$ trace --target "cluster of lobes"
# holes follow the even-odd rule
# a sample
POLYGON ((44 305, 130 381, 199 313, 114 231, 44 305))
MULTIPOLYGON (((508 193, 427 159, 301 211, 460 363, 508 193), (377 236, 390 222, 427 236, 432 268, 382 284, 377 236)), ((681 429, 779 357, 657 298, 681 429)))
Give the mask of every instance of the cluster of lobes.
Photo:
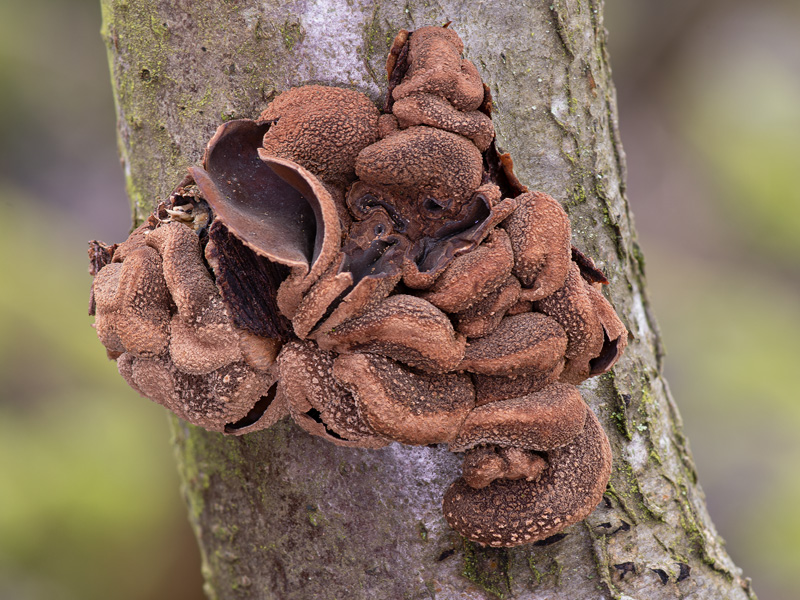
POLYGON ((193 168, 168 202, 121 245, 91 244, 93 283, 91 309, 98 335, 130 386, 188 421, 211 430, 235 435, 266 428, 287 415, 307 431, 342 446, 377 448, 395 442, 413 445, 446 444, 451 451, 465 453, 463 475, 446 492, 443 511, 449 524, 468 539, 490 546, 514 546, 542 539, 585 517, 599 503, 611 472, 611 454, 607 437, 574 385, 611 368, 626 345, 626 330, 600 290, 604 278, 591 261, 572 248, 569 220, 558 202, 544 193, 526 191, 494 148, 488 94, 473 64, 462 58, 463 43, 451 29, 430 27, 398 35, 388 61, 389 93, 383 112, 357 91, 321 86, 298 87, 278 96, 257 119, 223 124, 209 143, 202 166, 193 168))

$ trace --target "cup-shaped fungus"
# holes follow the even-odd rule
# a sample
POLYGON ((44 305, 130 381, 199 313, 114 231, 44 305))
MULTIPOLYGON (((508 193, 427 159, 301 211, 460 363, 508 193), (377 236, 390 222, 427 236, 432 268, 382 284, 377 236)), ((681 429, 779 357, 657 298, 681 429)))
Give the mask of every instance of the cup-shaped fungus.
POLYGON ((237 435, 268 427, 287 414, 306 432, 342 446, 378 448, 394 441, 411 445, 448 444, 451 451, 465 453, 463 475, 444 495, 444 512, 448 523, 468 539, 490 546, 513 546, 542 539, 585 517, 598 504, 610 475, 611 456, 608 440, 574 384, 612 368, 627 343, 627 331, 599 289, 607 281, 591 260, 570 245, 570 221, 558 202, 543 192, 529 192, 514 176, 510 157, 497 153, 490 113, 492 100, 474 65, 461 57, 463 43, 450 28, 430 27, 398 34, 387 62, 389 88, 383 114, 359 92, 317 85, 295 88, 277 96, 256 120, 243 119, 223 124, 209 142, 203 160, 147 222, 120 245, 90 244, 91 273, 95 276, 90 304, 99 338, 131 387, 189 421, 211 430, 237 435))

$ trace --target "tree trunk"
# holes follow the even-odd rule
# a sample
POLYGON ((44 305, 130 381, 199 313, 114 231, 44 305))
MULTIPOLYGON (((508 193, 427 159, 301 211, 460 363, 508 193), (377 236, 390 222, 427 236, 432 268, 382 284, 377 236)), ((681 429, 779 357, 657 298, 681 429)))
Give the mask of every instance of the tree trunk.
POLYGON ((677 410, 662 376, 660 340, 646 295, 642 258, 625 195, 625 160, 618 133, 615 93, 611 79, 601 1, 557 0, 520 2, 344 0, 220 0, 205 2, 153 0, 101 0, 118 116, 119 146, 136 220, 141 220, 184 176, 186 167, 199 162, 207 140, 224 119, 253 117, 279 92, 311 81, 358 88, 380 103, 385 92, 385 57, 396 31, 451 21, 494 96, 498 146, 512 155, 519 180, 560 200, 571 216, 574 245, 595 259, 611 281, 606 291, 631 333, 631 345, 612 373, 585 382, 580 390, 608 433, 614 453, 614 471, 603 502, 588 519, 567 529, 563 539, 510 549, 485 549, 465 541, 447 526, 440 511, 443 492, 460 471, 460 458, 441 447, 407 447, 395 444, 379 451, 335 447, 285 421, 266 431, 237 438, 207 432, 173 419, 174 444, 190 516, 201 547, 207 592, 211 598, 339 599, 630 598, 756 598, 728 556, 708 516, 677 410))

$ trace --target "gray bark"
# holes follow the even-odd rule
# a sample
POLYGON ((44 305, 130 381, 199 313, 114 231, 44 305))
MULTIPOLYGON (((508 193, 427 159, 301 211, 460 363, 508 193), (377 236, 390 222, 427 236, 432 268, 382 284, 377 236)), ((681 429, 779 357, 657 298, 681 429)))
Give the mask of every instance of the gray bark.
POLYGON ((444 522, 440 508, 443 492, 460 471, 460 458, 443 448, 393 446, 380 450, 343 449, 308 435, 289 422, 240 438, 222 437, 173 420, 175 450, 191 519, 201 547, 207 592, 211 598, 427 598, 443 599, 626 598, 756 598, 726 553, 707 513, 679 416, 661 372, 661 341, 647 301, 642 258, 625 195, 625 163, 617 126, 617 110, 607 53, 602 1, 557 0, 504 3, 447 0, 394 2, 374 0, 253 0, 201 2, 154 0, 101 0, 118 116, 120 151, 136 219, 141 220, 182 179, 186 167, 199 162, 205 143, 224 119, 254 117, 276 93, 311 81, 354 87, 380 102, 385 89, 384 58, 396 31, 451 21, 493 94, 499 147, 511 153, 521 182, 559 198, 571 216, 574 245, 594 258, 610 279, 607 293, 633 335, 630 346, 613 373, 586 382, 580 390, 609 433, 615 457, 614 472, 603 503, 585 522, 572 526, 557 544, 485 550, 460 538, 444 522))

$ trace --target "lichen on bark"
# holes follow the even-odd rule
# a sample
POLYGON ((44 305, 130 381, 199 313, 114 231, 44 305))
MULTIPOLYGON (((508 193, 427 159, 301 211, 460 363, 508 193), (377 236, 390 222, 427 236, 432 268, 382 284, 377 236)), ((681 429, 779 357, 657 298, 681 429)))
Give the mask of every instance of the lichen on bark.
POLYGON ((584 522, 566 529, 566 536, 548 543, 501 550, 485 549, 464 541, 446 525, 439 509, 444 489, 459 473, 459 458, 442 448, 390 446, 380 450, 344 449, 307 435, 289 422, 240 438, 227 438, 172 420, 175 450, 191 518, 202 550, 207 593, 213 598, 547 598, 755 598, 752 589, 728 556, 708 516, 678 412, 661 374, 661 341, 647 301, 643 263, 625 193, 625 162, 617 125, 617 107, 606 48, 602 1, 563 0, 499 3, 440 1, 381 2, 369 0, 217 1, 198 4, 157 0, 100 0, 118 117, 119 147, 135 220, 141 220, 182 179, 186 167, 198 163, 207 140, 223 120, 256 116, 275 94, 297 84, 320 83, 361 89, 379 104, 385 89, 383 61, 396 31, 451 21, 494 97, 498 145, 513 156, 519 180, 558 199, 571 215, 574 245, 595 258, 610 280, 607 293, 631 333, 632 343, 613 373, 586 382, 580 390, 610 436, 615 457, 614 470, 603 504, 584 522))

